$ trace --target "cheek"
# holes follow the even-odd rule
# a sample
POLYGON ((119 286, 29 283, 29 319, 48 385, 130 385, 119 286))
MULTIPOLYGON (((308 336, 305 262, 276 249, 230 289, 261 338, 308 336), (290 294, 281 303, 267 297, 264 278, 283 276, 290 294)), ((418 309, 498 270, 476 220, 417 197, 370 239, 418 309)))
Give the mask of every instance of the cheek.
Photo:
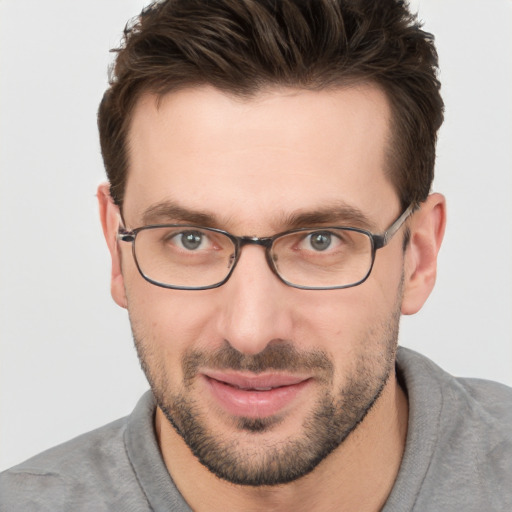
POLYGON ((390 245, 377 252, 372 272, 369 278, 370 282, 364 283, 375 289, 374 293, 378 293, 379 300, 387 302, 395 300, 397 291, 401 293, 403 283, 404 267, 404 252, 402 248, 403 238, 399 234, 391 241, 390 245))
POLYGON ((132 329, 137 340, 146 344, 151 344, 152 350, 165 359, 181 356, 182 352, 191 347, 197 348, 207 342, 207 334, 212 316, 212 309, 214 302, 210 300, 200 300, 197 292, 191 292, 161 288, 148 283, 137 276, 126 285, 128 308, 132 329))
POLYGON ((337 379, 344 382, 348 376, 358 374, 360 362, 364 360, 368 367, 378 366, 387 357, 390 348, 396 344, 398 318, 397 313, 398 294, 396 290, 396 283, 391 289, 367 282, 357 287, 331 292, 317 296, 312 293, 303 310, 303 314, 295 320, 297 338, 305 348, 316 348, 327 351, 335 362, 337 379))
POLYGON ((340 337, 348 342, 356 333, 364 331, 376 321, 386 316, 390 309, 389 305, 395 302, 390 297, 389 289, 385 294, 381 288, 368 286, 364 283, 357 287, 340 290, 335 290, 316 293, 312 291, 301 308, 302 313, 295 316, 295 323, 299 329, 317 333, 321 337, 340 337))

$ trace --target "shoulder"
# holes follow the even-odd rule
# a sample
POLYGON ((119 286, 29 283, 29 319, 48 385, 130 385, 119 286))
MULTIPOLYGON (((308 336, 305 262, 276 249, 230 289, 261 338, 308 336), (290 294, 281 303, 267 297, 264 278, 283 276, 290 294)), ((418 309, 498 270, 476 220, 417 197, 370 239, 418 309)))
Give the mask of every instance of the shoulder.
POLYGON ((470 378, 456 378, 455 380, 473 404, 478 404, 480 410, 493 417, 507 418, 510 426, 512 419, 512 388, 500 383, 487 380, 470 378))
POLYGON ((508 505, 512 506, 512 431, 512 388, 499 383, 480 379, 462 378, 453 378, 452 382, 443 389, 443 412, 440 424, 440 439, 445 440, 453 454, 452 460, 473 466, 478 476, 478 484, 483 489, 490 489, 494 495, 501 489, 507 489, 508 505), (460 449, 459 456, 453 452, 460 449))
POLYGON ((473 424, 477 427, 482 425, 495 427, 509 437, 512 435, 512 388, 497 382, 480 379, 455 377, 443 370, 429 359, 411 350, 400 347, 397 358, 398 370, 406 381, 406 387, 412 399, 420 402, 425 405, 439 405, 441 409, 441 419, 449 419, 449 424, 454 424, 456 419, 460 417, 466 425, 473 424))
POLYGON ((81 435, 71 440, 47 450, 8 470, 8 472, 21 472, 48 473, 68 471, 72 474, 78 471, 76 464, 78 460, 83 464, 85 457, 95 460, 99 462, 116 451, 122 441, 122 437, 126 422, 126 418, 122 418, 92 431, 81 435))
MULTIPOLYGON (((397 359, 398 373, 404 381, 409 397, 410 410, 407 455, 409 461, 414 461, 414 468, 423 467, 421 491, 417 498, 418 510, 446 510, 449 504, 458 504, 461 510, 512 510, 512 437, 512 388, 499 383, 479 379, 457 378, 444 371, 427 358, 409 350, 400 348, 397 359)), ((409 464, 408 470, 415 471, 409 464)))
POLYGON ((0 509, 5 512, 17 510, 91 510, 91 505, 96 511, 120 509, 115 503, 116 497, 112 492, 115 478, 115 487, 119 488, 119 482, 123 482, 123 486, 133 489, 138 487, 125 450, 123 438, 126 429, 127 419, 123 418, 44 452, 0 474, 0 509))

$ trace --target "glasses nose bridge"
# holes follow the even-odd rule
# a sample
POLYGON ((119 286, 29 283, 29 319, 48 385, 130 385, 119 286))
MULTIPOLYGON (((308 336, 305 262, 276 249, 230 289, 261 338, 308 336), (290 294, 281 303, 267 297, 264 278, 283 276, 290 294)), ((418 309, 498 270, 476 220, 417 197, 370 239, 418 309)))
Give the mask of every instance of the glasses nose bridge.
POLYGON ((263 247, 268 251, 272 246, 274 240, 270 237, 260 237, 242 236, 237 238, 239 244, 239 248, 242 249, 246 245, 258 245, 263 247))
POLYGON ((277 274, 276 270, 273 264, 271 254, 271 249, 273 245, 274 239, 273 237, 258 237, 244 236, 240 236, 236 238, 238 249, 238 254, 236 258, 235 267, 241 256, 242 248, 247 245, 257 245, 263 247, 265 250, 265 258, 268 265, 271 271, 275 274, 277 274))

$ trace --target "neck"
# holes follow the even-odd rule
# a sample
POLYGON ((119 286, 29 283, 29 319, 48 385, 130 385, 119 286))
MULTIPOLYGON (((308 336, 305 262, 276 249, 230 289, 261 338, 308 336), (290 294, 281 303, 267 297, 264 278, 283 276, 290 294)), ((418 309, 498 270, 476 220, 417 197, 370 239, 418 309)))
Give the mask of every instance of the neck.
POLYGON ((391 378, 379 398, 365 418, 340 446, 325 459, 309 474, 291 483, 277 486, 255 487, 235 485, 218 478, 207 470, 195 457, 158 408, 155 420, 156 433, 166 466, 177 487, 193 510, 212 512, 230 510, 254 511, 258 510, 279 511, 348 511, 371 512, 381 510, 392 488, 401 463, 407 432, 408 406, 406 397, 395 378, 391 378))

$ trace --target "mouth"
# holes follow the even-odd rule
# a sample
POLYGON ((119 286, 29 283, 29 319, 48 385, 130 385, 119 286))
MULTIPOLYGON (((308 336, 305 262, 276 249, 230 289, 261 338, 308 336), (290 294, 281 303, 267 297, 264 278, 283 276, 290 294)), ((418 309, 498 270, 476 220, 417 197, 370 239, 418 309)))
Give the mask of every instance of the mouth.
POLYGON ((225 372, 209 371, 202 374, 207 387, 216 404, 229 414, 237 417, 258 418, 263 418, 271 416, 283 411, 293 405, 304 389, 312 384, 311 377, 281 374, 274 374, 252 375, 225 372))

